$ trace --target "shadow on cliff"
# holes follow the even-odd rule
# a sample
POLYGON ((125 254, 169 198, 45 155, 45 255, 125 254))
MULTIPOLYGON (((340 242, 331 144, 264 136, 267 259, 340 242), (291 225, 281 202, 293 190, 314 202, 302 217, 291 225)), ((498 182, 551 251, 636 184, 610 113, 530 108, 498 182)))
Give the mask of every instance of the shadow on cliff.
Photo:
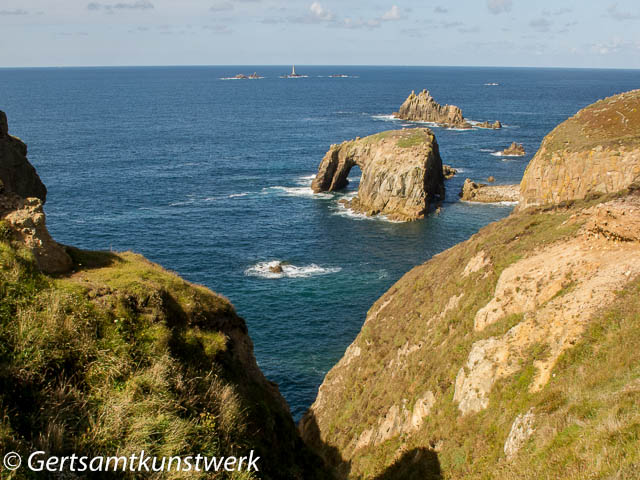
MULTIPOLYGON (((406 452, 383 472, 369 480, 441 480, 442 476, 440 463, 436 452, 430 449, 422 447, 411 449, 406 452)), ((343 458, 338 449, 326 443, 321 439, 320 432, 315 415, 308 410, 299 425, 300 432, 306 444, 314 451, 319 454, 326 464, 332 471, 334 478, 343 480, 349 478, 351 471, 351 461, 343 458)))
MULTIPOLYGON (((434 451, 423 447, 409 450, 383 472, 369 480, 440 480, 442 476, 438 454, 434 451)), ((335 479, 348 479, 351 473, 351 461, 344 459, 337 448, 326 443, 322 439, 315 415, 309 410, 302 419, 298 427, 305 443, 323 459, 325 463, 331 470, 335 479)))
POLYGON ((65 246, 64 248, 66 252, 71 258, 73 262, 73 267, 76 271, 110 267, 118 263, 123 263, 122 259, 120 258, 114 253, 107 251, 94 251, 82 250, 75 247, 65 246))
POLYGON ((440 463, 436 452, 432 450, 423 447, 413 449, 406 452, 393 464, 380 475, 373 480, 438 480, 442 479, 440 463))

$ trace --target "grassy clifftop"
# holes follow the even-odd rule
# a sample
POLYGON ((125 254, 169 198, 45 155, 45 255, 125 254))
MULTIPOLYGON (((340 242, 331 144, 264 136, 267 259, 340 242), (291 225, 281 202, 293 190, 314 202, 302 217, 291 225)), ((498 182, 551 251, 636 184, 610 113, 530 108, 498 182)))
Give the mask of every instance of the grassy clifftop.
POLYGON ((546 208, 532 209, 486 227, 471 238, 410 271, 372 306, 360 334, 325 379, 316 401, 301 423, 302 436, 333 465, 342 479, 413 479, 632 478, 640 463, 637 445, 640 438, 640 362, 637 354, 640 343, 640 236, 640 202, 638 193, 628 192, 546 208))
MULTIPOLYGON (((234 474, 227 478, 323 478, 321 469, 299 440, 287 407, 275 386, 264 378, 254 359, 246 327, 229 302, 205 288, 190 283, 133 253, 87 252, 69 248, 76 271, 56 278, 40 274, 31 252, 9 239, 11 232, 5 223, 0 231, 4 238, 0 242, 0 443, 5 451, 29 452, 38 449, 52 454, 125 455, 144 451, 150 455, 170 456, 200 453, 204 455, 245 455, 254 448, 262 458, 260 475, 234 474)), ((185 478, 199 478, 194 474, 184 474, 185 478)))
POLYGON ((591 149, 598 146, 610 149, 640 145, 640 90, 634 90, 603 99, 581 110, 575 115, 556 127, 545 140, 545 153, 549 156, 554 152, 560 150, 575 152, 591 149))

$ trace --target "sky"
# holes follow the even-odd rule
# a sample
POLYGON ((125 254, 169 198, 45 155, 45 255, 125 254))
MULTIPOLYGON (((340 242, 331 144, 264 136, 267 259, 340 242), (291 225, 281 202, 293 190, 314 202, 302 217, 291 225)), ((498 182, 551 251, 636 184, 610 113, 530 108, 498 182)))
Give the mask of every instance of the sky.
POLYGON ((76 66, 184 65, 421 65, 640 68, 640 3, 636 0, 536 0, 341 0, 0 0, 0 67, 76 66))

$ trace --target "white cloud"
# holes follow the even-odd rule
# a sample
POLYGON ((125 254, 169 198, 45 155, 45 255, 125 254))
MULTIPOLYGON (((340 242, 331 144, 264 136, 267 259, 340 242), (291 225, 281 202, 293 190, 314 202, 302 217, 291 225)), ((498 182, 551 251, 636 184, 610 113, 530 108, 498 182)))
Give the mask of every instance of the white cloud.
POLYGON ((640 15, 631 13, 632 12, 620 11, 618 9, 618 3, 613 3, 607 8, 607 12, 609 16, 615 20, 619 21, 632 20, 640 18, 640 15))
POLYGON ((390 10, 384 13, 381 18, 382 21, 391 21, 400 20, 402 16, 399 8, 397 5, 393 5, 390 10))
POLYGON ((615 37, 606 42, 592 44, 591 50, 600 55, 607 55, 619 53, 637 53, 640 49, 640 43, 636 43, 625 40, 620 37, 615 37))
POLYGON ((545 32, 549 31, 550 27, 552 26, 552 22, 547 19, 543 17, 533 19, 529 22, 529 26, 533 28, 535 30, 539 32, 545 32))
POLYGON ((512 7, 512 0, 488 0, 487 5, 490 12, 494 14, 498 14, 507 12, 511 11, 512 7))
POLYGON ((312 17, 320 21, 327 21, 329 22, 335 20, 335 15, 321 4, 318 2, 313 2, 310 7, 310 10, 312 17))
POLYGON ((87 5, 87 9, 94 11, 102 10, 111 13, 116 10, 146 10, 153 9, 154 5, 148 0, 138 0, 130 2, 122 2, 110 4, 100 3, 96 2, 92 2, 87 5))
POLYGON ((217 1, 210 7, 210 11, 216 12, 229 11, 233 10, 234 6, 231 2, 227 1, 217 1))
POLYGON ((23 9, 14 9, 12 10, 0 10, 0 16, 7 15, 28 15, 27 11, 23 9))

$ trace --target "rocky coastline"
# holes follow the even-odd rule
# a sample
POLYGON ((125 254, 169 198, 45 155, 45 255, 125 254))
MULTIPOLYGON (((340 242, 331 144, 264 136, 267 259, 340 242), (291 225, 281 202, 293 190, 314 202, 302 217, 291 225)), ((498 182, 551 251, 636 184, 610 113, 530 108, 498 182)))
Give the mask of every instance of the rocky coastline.
MULTIPOLYGON (((542 143, 516 192, 520 206, 507 218, 489 225, 465 241, 411 270, 370 307, 360 333, 320 386, 316 400, 298 425, 304 439, 331 466, 339 479, 414 478, 573 478, 578 471, 580 476, 635 478, 637 454, 629 458, 626 452, 634 450, 636 442, 622 433, 634 428, 637 416, 619 413, 640 400, 635 362, 640 335, 637 319, 640 314, 640 155, 640 90, 618 95, 591 105, 556 128, 542 143), (603 460, 597 464, 590 460, 596 455, 603 460)), ((466 179, 463 197, 496 199, 489 189, 501 187, 478 184, 466 179)), ((508 186, 510 198, 514 197, 514 186, 508 186)))

